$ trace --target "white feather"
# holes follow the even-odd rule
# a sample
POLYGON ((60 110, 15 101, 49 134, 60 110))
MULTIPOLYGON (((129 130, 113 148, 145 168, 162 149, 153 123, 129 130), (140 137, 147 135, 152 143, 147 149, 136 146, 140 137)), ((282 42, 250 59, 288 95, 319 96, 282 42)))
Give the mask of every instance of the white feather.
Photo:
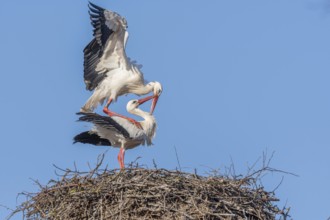
MULTIPOLYGON (((112 119, 114 120, 129 133, 129 138, 125 138, 123 134, 114 129, 105 128, 99 125, 95 125, 93 131, 95 132, 102 138, 109 140, 114 147, 123 147, 126 149, 130 149, 138 146, 139 145, 148 145, 146 146, 152 145, 152 140, 155 136, 156 126, 156 121, 153 115, 147 112, 142 111, 142 110, 137 108, 133 108, 130 112, 136 115, 141 116, 144 120, 140 122, 142 129, 133 124, 126 119, 121 117, 113 116, 112 119)), ((129 105, 133 101, 129 101, 128 107, 129 109, 129 105)))
MULTIPOLYGON (((93 78, 105 73, 106 75, 95 87, 92 95, 81 109, 82 112, 92 112, 99 104, 103 104, 105 99, 116 101, 117 97, 123 95, 130 93, 140 95, 144 95, 154 91, 154 84, 146 84, 144 79, 143 74, 139 69, 143 66, 130 62, 126 54, 125 49, 129 34, 126 29, 127 25, 126 20, 118 14, 108 10, 104 10, 104 19, 100 19, 99 22, 104 22, 108 28, 112 30, 113 32, 108 38, 106 42, 102 47, 103 48, 100 59, 95 68, 95 73, 91 72, 92 76, 88 75, 88 76, 93 78)), ((86 81, 86 85, 91 82, 86 81)), ((90 67, 84 67, 88 69, 90 67)))

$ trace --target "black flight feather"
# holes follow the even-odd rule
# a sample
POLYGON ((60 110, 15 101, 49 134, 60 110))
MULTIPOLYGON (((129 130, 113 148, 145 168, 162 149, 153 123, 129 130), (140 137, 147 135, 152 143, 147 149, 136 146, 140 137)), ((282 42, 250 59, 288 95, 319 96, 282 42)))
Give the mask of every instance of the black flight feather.
POLYGON ((122 134, 125 138, 130 138, 130 136, 127 130, 110 117, 106 116, 102 116, 98 114, 94 113, 86 113, 80 112, 76 114, 78 115, 82 115, 79 119, 78 121, 92 122, 93 124, 101 126, 104 128, 109 129, 115 129, 118 133, 122 134))

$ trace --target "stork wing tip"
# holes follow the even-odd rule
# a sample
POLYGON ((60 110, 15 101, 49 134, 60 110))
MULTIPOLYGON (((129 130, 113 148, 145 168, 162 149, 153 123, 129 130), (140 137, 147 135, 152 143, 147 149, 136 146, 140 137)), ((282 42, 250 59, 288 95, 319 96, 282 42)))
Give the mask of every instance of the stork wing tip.
POLYGON ((91 9, 91 7, 98 10, 102 11, 106 10, 105 9, 101 7, 96 5, 89 1, 88 7, 91 9))

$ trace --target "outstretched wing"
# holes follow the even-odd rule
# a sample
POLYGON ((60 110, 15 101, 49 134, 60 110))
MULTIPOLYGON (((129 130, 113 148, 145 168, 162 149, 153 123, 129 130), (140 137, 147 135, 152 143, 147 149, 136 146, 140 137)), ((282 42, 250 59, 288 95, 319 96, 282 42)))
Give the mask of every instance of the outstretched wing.
POLYGON ((103 79, 107 76, 107 72, 113 69, 119 68, 121 65, 125 65, 128 69, 130 64, 125 53, 125 47, 127 40, 128 34, 126 30, 127 26, 126 20, 117 13, 110 11, 89 2, 89 12, 92 26, 94 27, 94 39, 84 48, 84 80, 86 85, 86 89, 93 91, 103 79))
POLYGON ((106 116, 102 116, 98 114, 94 113, 86 113, 80 112, 76 114, 78 115, 82 115, 79 119, 78 121, 92 122, 95 126, 96 125, 103 127, 103 128, 111 130, 118 133, 119 134, 123 135, 126 138, 130 138, 130 136, 127 130, 110 117, 106 116))
POLYGON ((107 139, 105 139, 99 136, 96 132, 92 131, 86 131, 79 134, 74 137, 74 142, 72 143, 76 143, 78 142, 86 144, 90 144, 98 146, 111 146, 111 142, 107 139))

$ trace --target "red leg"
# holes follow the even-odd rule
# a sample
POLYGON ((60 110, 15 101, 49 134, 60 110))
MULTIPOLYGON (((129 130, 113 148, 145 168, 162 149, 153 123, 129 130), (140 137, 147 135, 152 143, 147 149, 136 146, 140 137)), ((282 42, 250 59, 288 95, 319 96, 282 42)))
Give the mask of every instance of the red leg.
POLYGON ((125 149, 121 148, 120 149, 117 159, 118 157, 118 161, 120 165, 120 168, 123 169, 125 168, 124 161, 125 149))
POLYGON ((112 97, 111 99, 110 97, 107 103, 103 109, 103 111, 104 113, 109 115, 110 117, 114 116, 114 112, 111 112, 108 108, 112 101, 112 97))
POLYGON ((124 163, 125 149, 122 149, 122 166, 123 170, 125 167, 124 163))
POLYGON ((133 119, 119 114, 114 112, 110 111, 108 108, 112 101, 112 100, 110 97, 106 105, 103 109, 103 112, 111 117, 114 116, 120 117, 126 119, 136 126, 141 129, 143 129, 140 123, 133 119))
POLYGON ((120 167, 121 168, 122 168, 121 165, 121 156, 120 155, 121 151, 120 149, 118 156, 117 157, 120 167))

